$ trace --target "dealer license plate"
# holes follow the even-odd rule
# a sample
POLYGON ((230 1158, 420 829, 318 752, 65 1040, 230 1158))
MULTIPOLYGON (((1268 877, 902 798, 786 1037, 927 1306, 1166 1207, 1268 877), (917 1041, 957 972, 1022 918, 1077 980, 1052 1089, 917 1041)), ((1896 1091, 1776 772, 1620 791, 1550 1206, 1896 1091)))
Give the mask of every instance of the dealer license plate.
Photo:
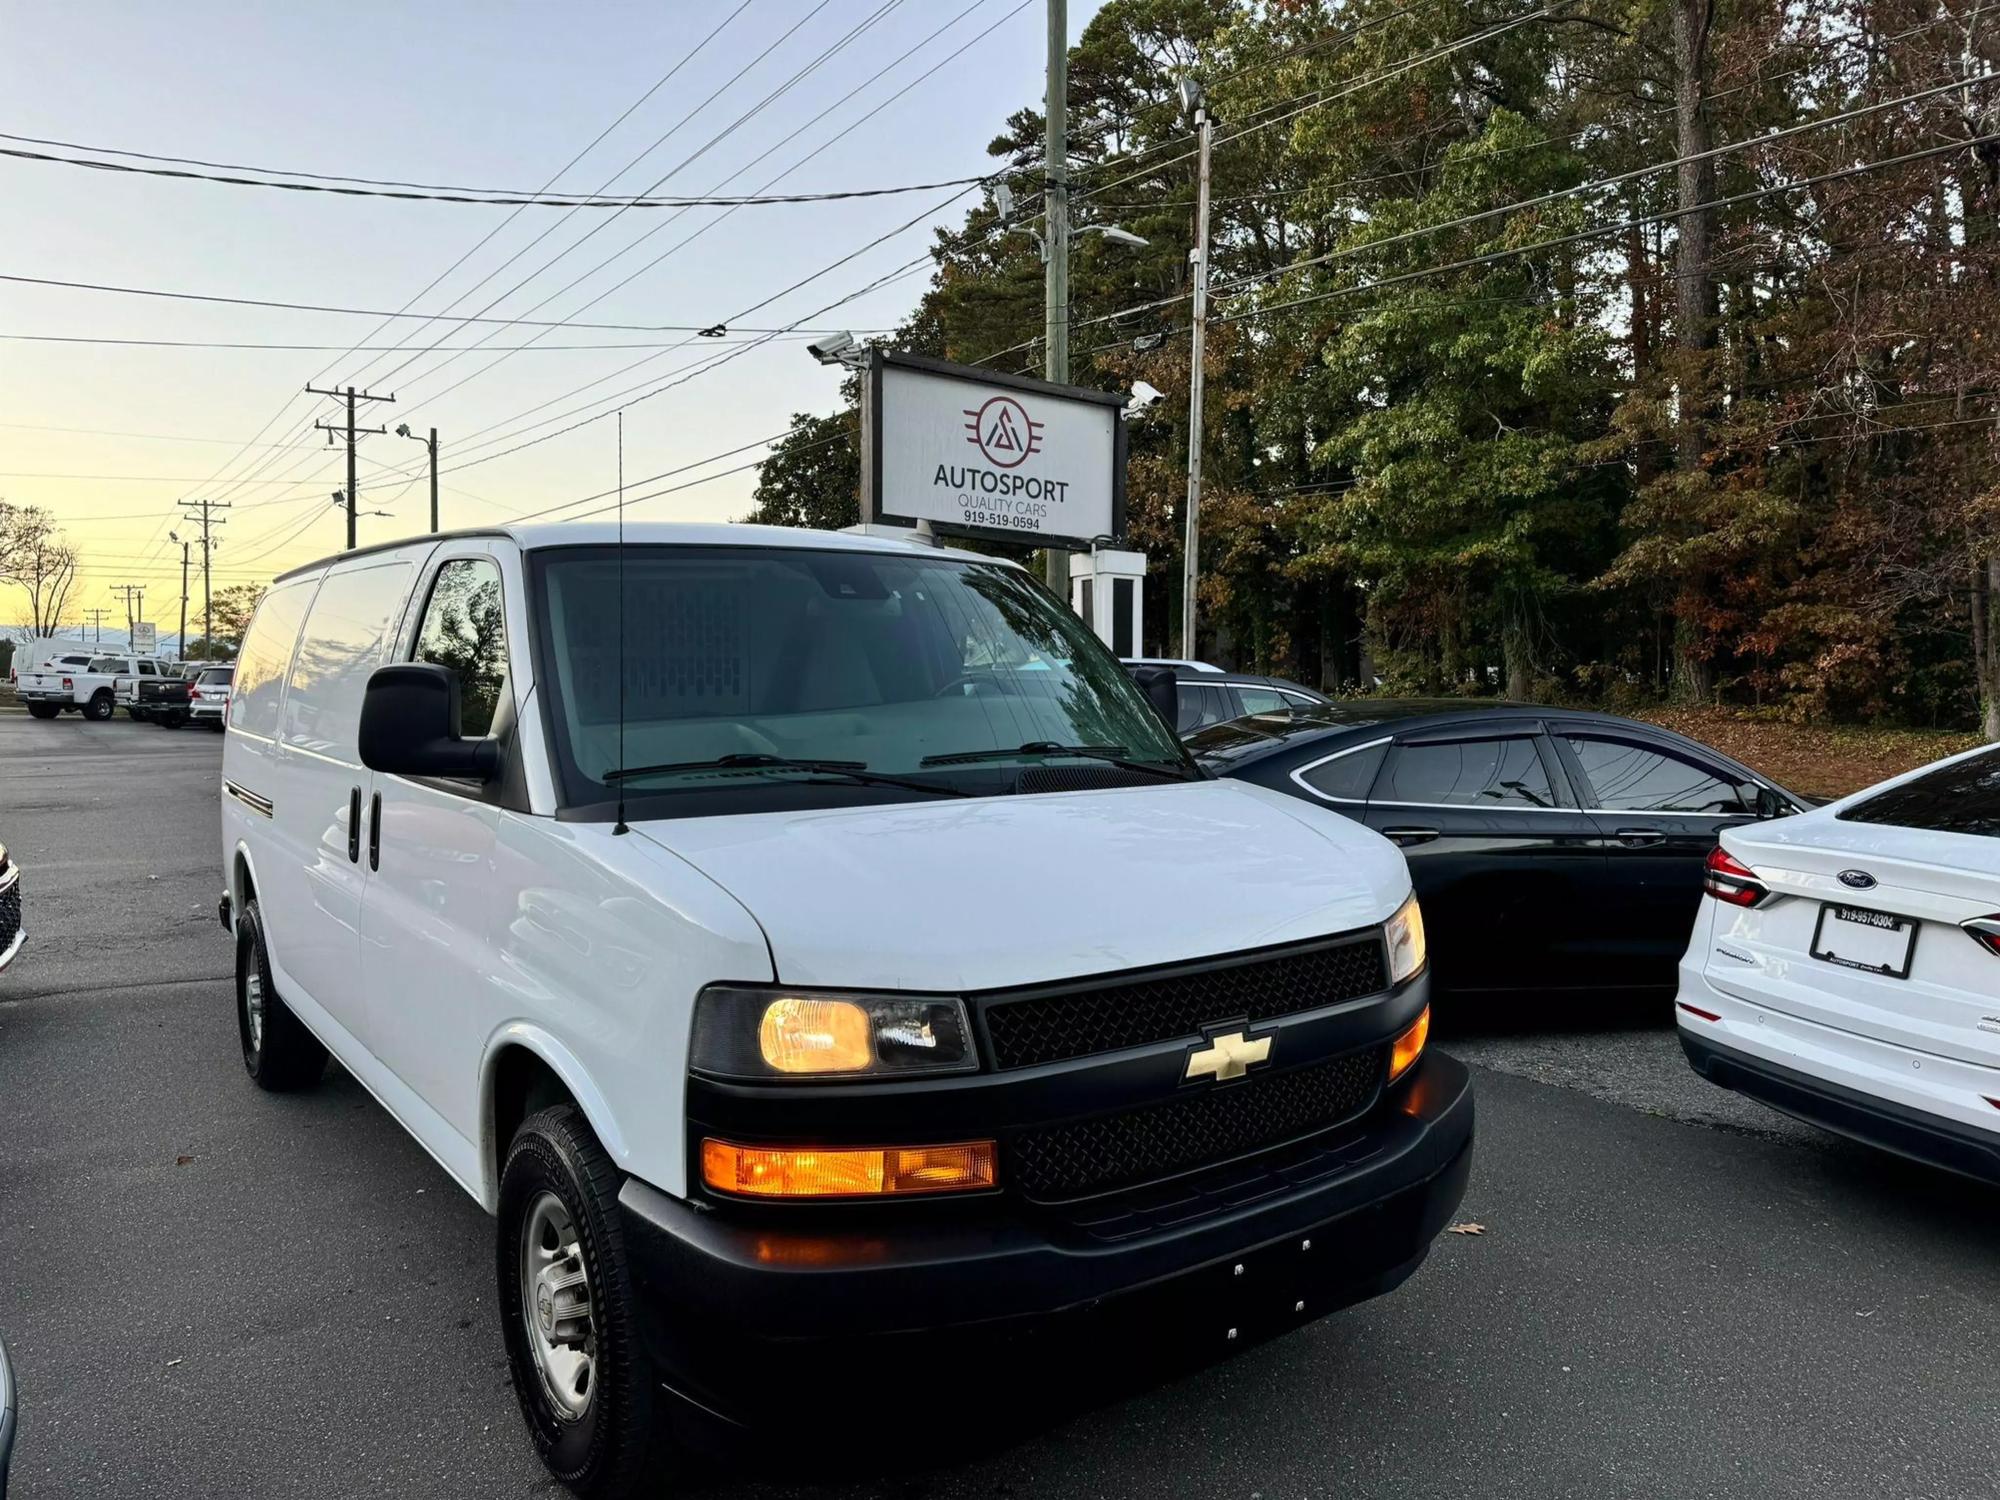
POLYGON ((1910 917, 1823 903, 1810 952, 1814 958, 1847 967, 1898 979, 1908 978, 1918 922, 1910 917))

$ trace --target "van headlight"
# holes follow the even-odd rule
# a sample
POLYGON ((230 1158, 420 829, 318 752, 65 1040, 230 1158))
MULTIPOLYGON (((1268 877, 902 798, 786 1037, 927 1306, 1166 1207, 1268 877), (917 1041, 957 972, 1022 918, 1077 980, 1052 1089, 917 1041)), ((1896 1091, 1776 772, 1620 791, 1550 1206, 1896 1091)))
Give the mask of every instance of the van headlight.
POLYGON ((697 998, 690 1063, 695 1071, 724 1077, 766 1080, 915 1075, 974 1071, 979 1067, 963 1000, 953 997, 813 991, 785 988, 716 985, 705 988, 697 998))
POLYGON ((1418 901, 1414 892, 1386 923, 1384 929, 1391 984, 1399 984, 1423 970, 1427 960, 1427 945, 1424 924, 1418 901))

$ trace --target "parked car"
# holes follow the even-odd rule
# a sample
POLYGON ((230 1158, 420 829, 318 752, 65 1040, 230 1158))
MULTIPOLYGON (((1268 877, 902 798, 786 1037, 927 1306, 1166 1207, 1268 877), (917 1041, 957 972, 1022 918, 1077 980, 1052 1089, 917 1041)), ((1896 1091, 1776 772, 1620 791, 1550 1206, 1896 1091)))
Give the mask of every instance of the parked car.
POLYGON ((911 542, 758 527, 631 525, 573 523, 458 534, 348 553, 279 578, 262 598, 240 653, 223 759, 224 921, 236 934, 238 1027, 246 1070, 267 1090, 312 1084, 331 1051, 491 1214, 506 1352, 532 1440, 554 1474, 582 1492, 623 1492, 682 1421, 761 1438, 879 1418, 883 1389, 947 1391, 963 1411, 1023 1335, 1033 1372, 1171 1331, 1216 1354, 1394 1286, 1414 1271, 1463 1195, 1473 1106, 1465 1068, 1430 1051, 1423 923, 1399 852, 1359 825, 1308 816, 1262 787, 1201 777, 1151 702, 1083 625, 1015 564, 911 542))
POLYGON ((189 721, 220 731, 224 728, 235 669, 229 664, 204 664, 188 688, 189 721))
POLYGON ((1279 714, 1329 703, 1326 695, 1287 679, 1259 675, 1206 671, 1177 678, 1177 730, 1184 738, 1214 724, 1253 715, 1279 714))
POLYGON ((1800 811, 1806 801, 1709 747, 1667 730, 1623 718, 1488 700, 1357 700, 1210 727, 1188 743, 1205 768, 1327 807, 1375 829, 1404 848, 1429 929, 1437 985, 1444 991, 1670 988, 1701 896, 1704 862, 1722 829, 1800 811))
POLYGON ((17 1404, 14 1381, 4 1340, 0 1340, 0 1500, 5 1500, 8 1486, 8 1471, 17 1423, 17 1404))
POLYGON ((50 669, 75 671, 86 667, 96 653, 71 651, 43 652, 24 666, 23 657, 25 646, 16 652, 9 668, 9 685, 18 686, 22 671, 50 669))
POLYGON ((147 720, 163 727, 176 728, 189 721, 191 716, 193 683, 201 669, 200 663, 183 663, 160 675, 143 675, 136 678, 136 699, 129 711, 132 718, 147 720))
POLYGON ((131 659, 129 669, 118 674, 114 684, 118 705, 126 710, 130 718, 143 721, 153 717, 154 710, 151 697, 141 693, 143 688, 182 682, 181 668, 178 664, 151 657, 136 657, 131 659))
POLYGON ((2000 1184, 2000 748, 1986 747, 1929 766, 1796 818, 1728 831, 1708 860, 1707 891, 1681 966, 1676 1014, 1683 1047, 1695 1071, 1710 1081, 1852 1139, 2000 1184))
POLYGON ((94 658, 80 671, 70 668, 43 668, 20 675, 16 691, 34 717, 48 719, 73 708, 88 718, 105 721, 113 716, 123 693, 124 683, 142 675, 157 677, 165 665, 153 657, 101 656, 94 658))
POLYGON ((4 845, 0 845, 0 972, 4 972, 20 953, 26 941, 20 867, 11 857, 4 845))

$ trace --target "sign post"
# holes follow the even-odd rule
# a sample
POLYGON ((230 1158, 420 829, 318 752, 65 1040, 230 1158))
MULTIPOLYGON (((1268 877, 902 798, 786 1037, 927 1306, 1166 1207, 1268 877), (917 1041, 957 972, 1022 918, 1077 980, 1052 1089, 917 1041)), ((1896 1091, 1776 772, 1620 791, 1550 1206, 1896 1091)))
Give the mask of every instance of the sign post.
POLYGON ((862 524, 925 526, 937 532, 1078 552, 1121 538, 1124 529, 1126 449, 1121 396, 877 349, 871 352, 863 398, 862 524))

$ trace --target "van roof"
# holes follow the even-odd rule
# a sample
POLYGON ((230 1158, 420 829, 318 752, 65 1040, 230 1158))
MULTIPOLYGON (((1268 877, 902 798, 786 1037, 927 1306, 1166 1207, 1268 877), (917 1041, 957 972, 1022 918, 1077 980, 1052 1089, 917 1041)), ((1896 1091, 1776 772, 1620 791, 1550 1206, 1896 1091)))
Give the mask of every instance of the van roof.
MULTIPOLYGON (((625 523, 622 533, 627 544, 714 546, 812 547, 816 549, 935 555, 938 547, 893 537, 811 529, 734 523, 698 523, 645 521, 625 523)), ((469 538, 508 539, 527 551, 552 547, 615 544, 621 535, 616 521, 595 520, 495 526, 405 537, 347 551, 287 570, 273 581, 280 582, 358 556, 410 546, 469 538)))

